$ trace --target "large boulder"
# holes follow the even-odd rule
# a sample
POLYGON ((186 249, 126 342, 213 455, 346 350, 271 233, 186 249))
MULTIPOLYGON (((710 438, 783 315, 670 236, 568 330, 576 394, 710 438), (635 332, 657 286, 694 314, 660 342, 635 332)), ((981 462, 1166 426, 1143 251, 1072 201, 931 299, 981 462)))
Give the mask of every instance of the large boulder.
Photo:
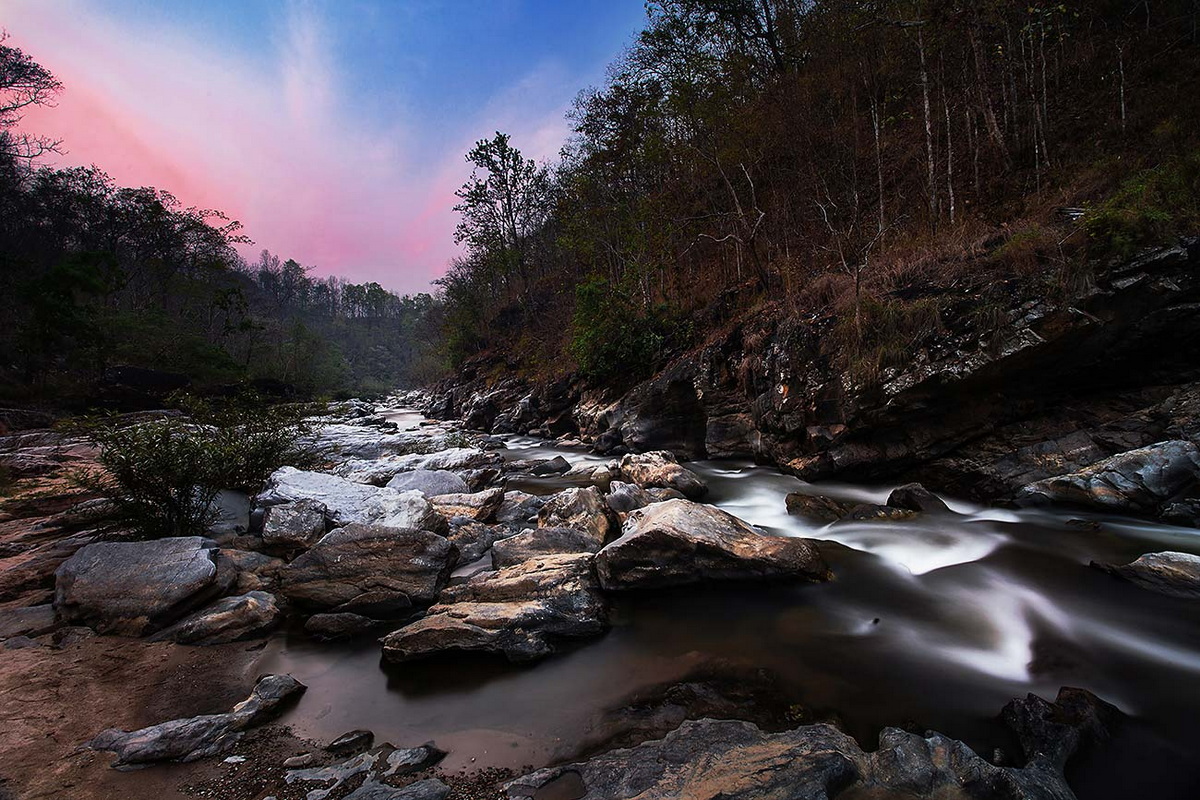
POLYGON ((446 651, 482 651, 502 654, 513 661, 528 661, 548 656, 565 643, 599 635, 608 629, 607 608, 594 574, 591 555, 560 555, 534 559, 500 571, 478 574, 465 583, 447 588, 426 616, 388 635, 383 641, 384 658, 397 662, 446 651))
POLYGON ((333 608, 350 602, 361 596, 377 592, 400 593, 416 605, 429 604, 447 580, 457 554, 452 543, 443 537, 428 531, 369 525, 352 524, 328 534, 310 549, 290 563, 281 573, 281 590, 288 598, 310 607, 333 608))
POLYGON ((598 489, 590 486, 585 488, 572 488, 564 490, 548 499, 538 513, 538 527, 569 527, 587 532, 600 543, 604 543, 610 528, 609 509, 598 489))
POLYGON ((419 491, 427 497, 449 494, 465 493, 470 490, 465 480, 456 473, 446 470, 417 469, 409 472, 403 472, 396 475, 387 482, 386 486, 401 492, 414 490, 419 491))
POLYGON ((221 644, 264 635, 279 625, 283 616, 274 596, 265 592, 253 591, 243 595, 223 598, 181 620, 152 637, 157 641, 172 641, 184 644, 203 645, 221 644))
POLYGON ((60 619, 68 624, 90 626, 99 632, 138 636, 158 630, 222 593, 226 588, 218 569, 217 549, 211 541, 200 537, 177 537, 141 542, 101 542, 86 545, 59 566, 55 574, 54 607, 60 619))
POLYGON ((478 522, 491 522, 504 499, 505 491, 498 487, 475 493, 466 493, 444 494, 431 497, 429 501, 437 512, 447 519, 462 517, 478 522))
POLYGON ((492 558, 493 566, 498 569, 515 565, 536 557, 568 553, 596 553, 603 544, 592 533, 574 528, 560 527, 544 527, 529 530, 495 542, 492 548, 492 558))
POLYGON ((804 539, 764 535, 745 522, 717 508, 684 500, 669 500, 632 512, 625 521, 620 538, 601 549, 596 558, 596 567, 602 587, 612 590, 678 585, 713 580, 788 577, 821 582, 830 578, 828 567, 812 542, 804 539))
POLYGON ((1143 514, 1155 512, 1163 504, 1200 485, 1200 448, 1187 440, 1172 440, 1159 443, 1118 454, 1076 472, 1033 482, 1023 487, 1018 494, 1018 502, 1028 505, 1048 503, 1063 503, 1119 513, 1143 514))
POLYGON ((609 800, 613 798, 715 800, 738 798, 826 800, 835 796, 883 798, 955 798, 962 800, 1075 800, 1062 771, 1064 763, 1076 750, 1106 738, 1118 712, 1084 691, 1064 689, 1053 704, 1035 697, 1009 704, 1002 715, 1020 738, 1028 763, 1022 767, 999 767, 987 761, 964 744, 932 731, 924 736, 894 728, 882 729, 877 750, 866 753, 855 740, 831 725, 817 724, 778 733, 766 733, 747 721, 706 719, 687 721, 661 739, 598 755, 584 762, 546 768, 507 783, 504 787, 508 800, 527 800, 544 797, 570 797, 576 800, 609 800))
POLYGON ((329 516, 339 525, 355 523, 400 528, 413 528, 437 531, 446 530, 446 521, 419 491, 400 492, 390 489, 358 483, 330 474, 298 470, 290 467, 283 467, 272 474, 267 488, 259 497, 260 502, 268 506, 304 500, 320 501, 327 507, 329 516))
POLYGON ((329 512, 325 504, 315 499, 306 498, 292 502, 268 507, 265 512, 262 535, 263 543, 268 546, 284 549, 301 549, 309 547, 321 538, 326 532, 326 518, 329 512))
POLYGON ((373 460, 351 460, 337 467, 337 474, 351 480, 382 486, 399 474, 419 470, 460 472, 498 466, 505 461, 498 453, 490 452, 477 448, 451 448, 430 454, 419 453, 391 456, 373 460))
POLYGON ((267 721, 279 713, 286 703, 304 692, 306 687, 290 676, 268 675, 259 679, 250 696, 226 713, 178 719, 130 732, 116 729, 105 730, 87 744, 90 749, 113 752, 118 756, 111 766, 118 769, 135 769, 148 764, 165 761, 189 762, 222 754, 233 748, 249 728, 267 721))
POLYGON ((1143 555, 1127 565, 1104 565, 1093 562, 1094 565, 1150 591, 1170 596, 1191 599, 1200 599, 1200 556, 1178 552, 1160 552, 1143 555))
POLYGON ((695 473, 679 465, 673 454, 667 451, 655 451, 647 453, 629 454, 622 457, 619 467, 620 477, 623 481, 636 484, 645 488, 654 487, 674 489, 691 499, 696 499, 706 494, 708 487, 695 473))

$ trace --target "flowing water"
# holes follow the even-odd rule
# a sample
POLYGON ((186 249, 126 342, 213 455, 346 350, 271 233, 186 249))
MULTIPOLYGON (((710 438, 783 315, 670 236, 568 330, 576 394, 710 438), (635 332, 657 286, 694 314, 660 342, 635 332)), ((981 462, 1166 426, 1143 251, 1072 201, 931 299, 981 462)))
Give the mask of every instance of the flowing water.
MULTIPOLYGON (((1145 552, 1173 550, 1200 554, 1200 531, 1114 518, 989 509, 951 500, 954 514, 897 522, 840 523, 822 527, 786 514, 786 493, 818 489, 772 469, 738 461, 703 461, 687 465, 710 484, 708 501, 776 535, 816 538, 837 579, 827 584, 745 583, 712 585, 617 597, 612 630, 604 637, 532 666, 514 666, 486 657, 466 655, 384 666, 375 640, 339 647, 315 644, 299 635, 276 638, 264 655, 264 670, 289 672, 311 688, 287 720, 301 734, 325 739, 362 726, 401 747, 432 740, 449 752, 447 767, 542 765, 575 755, 583 744, 601 739, 613 711, 638 692, 681 678, 714 661, 774 672, 787 696, 822 718, 835 718, 869 750, 885 724, 940 731, 987 753, 1013 744, 995 717, 1008 700, 1032 692, 1052 700, 1060 686, 1082 686, 1118 707, 1135 720, 1104 756, 1073 764, 1072 782, 1081 798, 1197 798, 1200 789, 1200 603, 1153 594, 1089 567, 1090 560, 1124 563, 1145 552)), ((565 457, 574 464, 609 459, 523 437, 510 437, 505 455, 512 458, 565 457)), ((822 495, 882 503, 891 488, 821 484, 822 495)), ((549 494, 566 486, 562 479, 537 479, 512 487, 549 494)), ((403 430, 421 421, 411 411, 392 414, 403 430)))

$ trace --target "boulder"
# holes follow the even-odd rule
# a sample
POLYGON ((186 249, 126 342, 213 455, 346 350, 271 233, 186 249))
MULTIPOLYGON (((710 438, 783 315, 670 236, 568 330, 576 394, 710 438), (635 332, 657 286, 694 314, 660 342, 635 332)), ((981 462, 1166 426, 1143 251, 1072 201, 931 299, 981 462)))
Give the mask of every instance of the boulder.
POLYGON ((497 511, 504 499, 504 490, 499 487, 476 493, 459 493, 438 495, 428 499, 437 512, 447 519, 462 517, 478 522, 488 522, 493 520, 497 511))
POLYGON ((375 620, 353 613, 324 613, 314 615, 305 622, 305 630, 309 635, 318 640, 329 641, 350 638, 366 632, 377 624, 375 620))
POLYGON ((518 491, 507 491, 502 502, 495 515, 496 522, 520 526, 535 523, 538 513, 545 503, 545 498, 518 491))
POLYGON ((627 513, 655 502, 647 490, 635 484, 618 481, 613 481, 605 498, 605 502, 612 511, 619 513, 627 513))
POLYGON ((446 470, 417 469, 409 472, 403 472, 396 475, 387 482, 386 487, 401 491, 419 491, 427 497, 450 494, 467 493, 469 489, 467 482, 456 473, 446 470))
POLYGON ((492 558, 493 566, 498 569, 516 565, 533 558, 549 555, 571 553, 596 553, 603 544, 591 533, 574 528, 560 527, 545 527, 526 531, 494 543, 492 550, 492 558))
POLYGON ((445 531, 446 522, 419 491, 399 492, 391 489, 361 484, 330 474, 298 470, 290 467, 283 467, 272 474, 267 488, 259 497, 260 502, 268 506, 308 499, 323 502, 327 507, 329 516, 340 526, 354 523, 400 528, 413 528, 436 531, 445 531))
POLYGON ((184 644, 203 645, 221 644, 264 635, 276 627, 282 620, 283 615, 273 595, 259 591, 253 591, 243 595, 223 598, 181 620, 152 637, 156 641, 172 641, 184 644))
POLYGON ((619 473, 622 480, 647 488, 654 487, 674 489, 691 499, 697 499, 707 493, 707 485, 693 472, 679 465, 673 454, 667 451, 654 451, 640 454, 629 454, 622 457, 619 467, 619 473))
POLYGON ((90 749, 114 752, 118 756, 111 766, 118 769, 138 767, 161 761, 189 762, 226 753, 241 739, 247 729, 267 721, 279 713, 285 704, 304 692, 305 687, 290 676, 268 675, 258 680, 251 695, 227 713, 173 720, 131 732, 115 729, 103 731, 87 744, 90 749))
POLYGON ((1029 759, 1025 767, 997 767, 972 751, 967 745, 934 732, 922 736, 895 728, 882 729, 877 750, 866 753, 851 737, 829 724, 810 725, 778 733, 766 733, 748 721, 703 719, 687 721, 661 739, 598 755, 584 762, 546 768, 507 783, 503 788, 509 800, 556 797, 590 800, 636 797, 640 800, 723 800, 727 798, 798 798, 821 800, 836 797, 957 798, 961 800, 1075 800, 1062 771, 1066 759, 1081 747, 1106 738, 1114 721, 1106 704, 1081 690, 1063 690, 1054 704, 1035 698, 1009 705, 1002 716, 1016 730, 1029 759))
POLYGON ((283 549, 302 549, 311 546, 326 533, 326 518, 329 513, 325 504, 315 499, 305 498, 297 501, 269 507, 265 511, 262 534, 263 544, 283 549))
POLYGON ((227 559, 236 571, 236 581, 232 590, 242 594, 254 591, 274 591, 278 584, 279 575, 285 564, 284 560, 253 551, 225 549, 219 551, 223 559, 227 559))
POLYGON ((364 616, 376 620, 393 620, 408 617, 413 613, 413 599, 403 591, 387 590, 374 590, 358 595, 352 599, 333 608, 334 613, 349 613, 364 616))
POLYGON ((419 470, 460 472, 500 466, 505 461, 500 454, 476 448, 452 448, 429 454, 416 453, 407 455, 395 455, 373 460, 350 460, 335 469, 339 476, 355 481, 382 486, 399 474, 419 470))
POLYGON ((1200 600, 1200 556, 1178 552, 1160 552, 1143 555, 1127 565, 1106 565, 1093 562, 1093 565, 1151 591, 1174 597, 1200 600))
POLYGON ((616 590, 678 585, 715 580, 784 577, 813 581, 829 580, 829 570, 813 543, 805 539, 764 535, 745 522, 717 508, 684 500, 669 500, 632 512, 625 521, 620 538, 601 549, 595 559, 600 582, 605 589, 616 590))
POLYGON ((563 456, 559 455, 551 459, 535 465, 529 470, 532 475, 537 476, 542 476, 561 475, 566 473, 571 469, 571 465, 563 456))
POLYGON ((453 544, 443 537, 427 531, 370 525, 352 524, 328 534, 310 549, 290 563, 281 573, 281 591, 292 600, 310 607, 331 608, 350 602, 363 595, 379 591, 402 593, 415 605, 430 604, 447 580, 456 555, 453 544))
POLYGON ((1174 440, 1159 443, 1118 454, 1075 472, 1034 482, 1026 485, 1019 491, 1017 501, 1024 505, 1063 503, 1120 513, 1143 514, 1155 512, 1161 505, 1200 485, 1200 449, 1190 441, 1174 440))
POLYGON ((563 479, 580 484, 593 485, 606 493, 617 474, 610 464, 592 464, 584 463, 570 469, 562 475, 563 479))
POLYGON ((85 624, 100 632, 138 636, 158 630, 222 593, 226 587, 218 575, 217 552, 211 541, 198 537, 177 537, 141 542, 98 542, 83 547, 59 566, 55 573, 54 607, 60 619, 67 624, 85 624))
POLYGON ((946 503, 939 497, 919 483, 910 483, 897 488, 890 493, 886 503, 889 507, 924 513, 949 513, 950 509, 946 503))
POLYGON ((592 487, 567 489, 549 498, 538 513, 538 527, 567 527, 585 531, 591 535, 600 543, 604 542, 610 530, 609 509, 598 489, 592 487))
POLYGON ((567 643, 599 635, 608 629, 607 608, 592 568, 592 555, 550 555, 494 572, 481 573, 462 584, 447 588, 426 616, 390 634, 382 641, 385 660, 398 662, 447 651, 480 651, 503 654, 511 661, 528 661, 548 656, 567 643))
POLYGON ((829 523, 838 521, 850 511, 850 506, 828 497, 795 492, 787 495, 785 501, 788 514, 803 517, 816 522, 829 523))

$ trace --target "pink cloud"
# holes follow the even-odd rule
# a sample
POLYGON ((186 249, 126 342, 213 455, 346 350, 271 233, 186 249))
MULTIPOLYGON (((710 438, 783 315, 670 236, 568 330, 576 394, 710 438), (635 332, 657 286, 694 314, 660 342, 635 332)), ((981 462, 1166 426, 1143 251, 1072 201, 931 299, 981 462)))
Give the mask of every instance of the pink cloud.
POLYGON ((185 204, 220 209, 243 222, 255 245, 245 254, 252 259, 261 247, 317 267, 317 275, 340 274, 357 281, 374 280, 401 291, 425 291, 453 255, 454 191, 470 172, 462 156, 476 139, 498 129, 509 130, 533 157, 554 158, 566 132, 561 107, 545 112, 544 93, 564 78, 549 66, 535 71, 480 110, 464 114, 464 132, 434 156, 406 152, 407 126, 400 122, 383 131, 360 124, 339 99, 337 69, 321 21, 309 5, 294 5, 277 46, 249 56, 222 51, 179 30, 130 26, 77 1, 6 0, 4 21, 15 44, 54 72, 67 87, 55 109, 36 109, 26 116, 25 128, 64 139, 67 154, 56 160, 59 165, 95 163, 124 185, 151 185, 171 191, 185 204))

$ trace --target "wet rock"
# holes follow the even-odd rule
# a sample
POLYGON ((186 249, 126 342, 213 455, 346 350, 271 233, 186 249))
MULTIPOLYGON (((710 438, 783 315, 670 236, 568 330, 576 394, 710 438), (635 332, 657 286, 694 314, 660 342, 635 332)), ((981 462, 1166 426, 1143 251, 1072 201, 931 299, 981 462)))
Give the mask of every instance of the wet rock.
POLYGON ((605 800, 618 797, 636 797, 640 800, 751 798, 830 798, 835 796, 924 798, 953 797, 963 800, 1070 800, 1074 798, 1061 769, 1068 757, 1083 745, 1104 736, 1114 721, 1104 704, 1082 690, 1064 690, 1054 705, 1036 698, 1010 703, 1003 716, 1020 736, 1029 761, 1025 767, 995 767, 962 743, 933 732, 924 737, 894 728, 883 729, 875 752, 864 752, 854 740, 829 724, 817 724, 769 735, 747 721, 689 720, 661 739, 602 754, 580 763, 547 768, 510 782, 503 787, 509 800, 531 800, 561 789, 577 800, 605 800))
POLYGON ((439 495, 429 498, 429 501, 438 512, 446 518, 464 517, 477 522, 488 522, 493 520, 497 511, 504 499, 504 490, 500 487, 476 493, 460 493, 439 495))
POLYGON ((340 613, 326 613, 313 615, 305 623, 305 630, 309 635, 318 640, 329 641, 351 638, 366 632, 377 624, 375 620, 353 613, 342 612, 340 613))
POLYGON ((545 498, 518 491, 509 491, 505 493, 504 499, 497 511, 495 517, 496 522, 505 524, 524 525, 536 522, 537 515, 545 503, 545 498))
POLYGON ((621 479, 627 482, 636 484, 644 488, 655 487, 674 489, 691 499, 697 499, 707 493, 707 485, 693 472, 679 465, 673 454, 666 451, 656 451, 645 453, 624 455, 620 461, 619 470, 621 479))
POLYGON ((298 470, 290 467, 284 467, 272 474, 267 488, 259 497, 259 501, 268 506, 308 499, 324 502, 330 516, 338 526, 355 523, 400 528, 414 528, 440 532, 446 530, 446 521, 419 491, 400 492, 390 489, 361 484, 330 474, 298 470))
POLYGON ((427 531, 379 526, 353 524, 329 533, 314 546, 289 564, 281 573, 281 591, 290 599, 311 607, 332 608, 349 602, 365 594, 381 591, 403 593, 415 605, 431 603, 446 582, 456 555, 453 544, 443 537, 427 531))
POLYGON ((1159 519, 1166 524, 1195 528, 1200 527, 1200 499, 1186 499, 1165 504, 1159 512, 1159 519))
POLYGON ((853 506, 841 520, 851 522, 889 522, 910 520, 916 517, 918 512, 906 509, 896 508, 889 505, 881 505, 866 503, 853 506))
POLYGON ((817 495, 811 495, 797 492, 788 494, 785 500, 787 512, 792 515, 803 517, 817 522, 828 523, 837 521, 850 512, 850 506, 828 497, 817 495))
POLYGON ((369 749, 374 742, 374 733, 368 730, 357 729, 343 734, 337 737, 324 748, 329 753, 341 756, 355 754, 369 749))
POLYGON ((174 720, 134 731, 111 729, 102 732, 87 744, 90 749, 113 752, 118 756, 111 766, 118 769, 131 768, 162 761, 189 762, 226 753, 241 739, 247 729, 267 721, 282 711, 284 704, 304 693, 305 687, 290 676, 268 675, 258 680, 251 695, 227 713, 200 716, 174 720))
POLYGON ((918 483, 911 483, 897 488, 890 493, 886 503, 889 507, 923 513, 949 513, 950 509, 942 499, 918 483))
POLYGON ((635 484, 613 481, 605 498, 605 502, 612 511, 619 513, 627 513, 650 504, 655 501, 647 490, 635 484))
POLYGON ((1151 591, 1174 597, 1200 600, 1200 556, 1178 552, 1160 552, 1143 555, 1128 565, 1109 565, 1093 562, 1093 566, 1100 568, 1151 591))
POLYGON ((174 641, 182 644, 211 645, 226 643, 265 635, 279 625, 283 617, 274 595, 259 591, 255 591, 239 596, 223 598, 183 619, 152 637, 153 641, 174 641))
POLYGON ((527 661, 545 657, 569 642, 599 635, 608 629, 607 608, 593 572, 591 555, 558 555, 533 559, 499 571, 479 574, 463 584, 447 588, 427 616, 392 633, 383 639, 383 653, 386 660, 398 662, 446 651, 480 651, 501 653, 513 661, 527 661))
POLYGON ((814 545, 809 540, 764 535, 745 522, 717 508, 684 500, 669 500, 632 512, 625 521, 620 538, 601 549, 596 557, 596 568, 602 587, 612 590, 670 586, 714 580, 789 577, 812 581, 828 580, 829 569, 814 545))
POLYGON ((589 533, 601 544, 607 536, 610 528, 609 510, 600 492, 594 487, 568 489, 549 498, 538 513, 538 527, 565 527, 578 529, 589 533))
POLYGON ((465 493, 469 491, 468 483, 455 473, 447 470, 416 469, 410 472, 399 473, 386 483, 387 487, 401 492, 414 490, 419 491, 427 497, 441 495, 465 493))
POLYGON ((25 636, 36 637, 52 631, 57 627, 57 622, 52 604, 44 604, 22 608, 11 609, 0 611, 0 640, 6 639, 17 636, 25 636))
POLYGON ((560 455, 534 466, 530 469, 530 473, 535 476, 542 476, 561 475, 567 473, 571 468, 570 463, 560 455))
POLYGON ((59 566, 55 574, 54 606, 59 617, 67 624, 85 624, 103 633, 115 633, 137 636, 158 630, 221 593, 223 588, 218 579, 217 552, 211 541, 198 537, 177 537, 144 542, 100 542, 85 546, 59 566))
POLYGON ((674 499, 685 499, 685 495, 677 490, 663 487, 649 487, 644 489, 651 498, 653 502, 661 502, 674 499))
POLYGON ((1196 487, 1200 481, 1200 449, 1190 441, 1175 440, 1160 443, 1118 454, 1077 472, 1030 483, 1021 489, 1017 499, 1021 504, 1063 503, 1096 508, 1119 513, 1145 514, 1155 511, 1164 503, 1196 487))
POLYGON ((498 569, 516 565, 533 558, 549 555, 572 553, 596 553, 603 544, 591 533, 574 528, 558 527, 547 527, 529 530, 497 542, 492 549, 492 560, 494 567, 498 569))
POLYGON ((262 534, 263 543, 268 546, 284 549, 301 549, 309 547, 321 538, 326 532, 326 518, 330 513, 324 503, 309 497, 292 502, 269 507, 265 510, 262 534))

